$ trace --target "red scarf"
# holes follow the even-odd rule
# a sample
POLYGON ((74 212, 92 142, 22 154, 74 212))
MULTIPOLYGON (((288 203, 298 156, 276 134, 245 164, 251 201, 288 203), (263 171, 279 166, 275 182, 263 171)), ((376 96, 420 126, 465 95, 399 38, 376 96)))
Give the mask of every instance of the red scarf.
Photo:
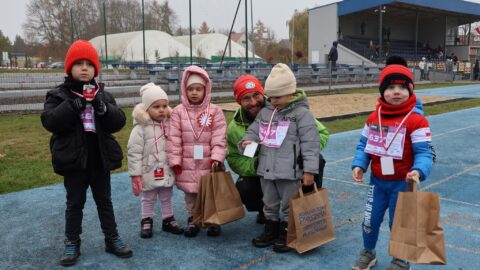
POLYGON ((403 103, 398 105, 393 105, 386 102, 382 97, 378 97, 378 103, 376 107, 376 111, 378 111, 379 107, 382 106, 381 110, 381 114, 384 115, 404 115, 411 111, 415 106, 416 104, 416 98, 415 93, 411 93, 413 94, 403 103))

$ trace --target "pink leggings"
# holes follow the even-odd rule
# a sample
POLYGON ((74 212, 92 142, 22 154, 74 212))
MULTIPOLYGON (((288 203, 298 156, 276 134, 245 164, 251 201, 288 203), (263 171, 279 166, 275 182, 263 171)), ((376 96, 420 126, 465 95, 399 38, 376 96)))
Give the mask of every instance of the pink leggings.
POLYGON ((191 216, 193 215, 193 211, 195 207, 196 197, 197 197, 197 193, 189 193, 185 192, 185 206, 187 213, 191 216))
POLYGON ((162 187, 157 189, 142 192, 142 197, 141 201, 142 209, 142 218, 153 217, 154 215, 154 205, 157 200, 157 196, 161 204, 162 216, 163 219, 173 216, 172 197, 172 187, 162 187))

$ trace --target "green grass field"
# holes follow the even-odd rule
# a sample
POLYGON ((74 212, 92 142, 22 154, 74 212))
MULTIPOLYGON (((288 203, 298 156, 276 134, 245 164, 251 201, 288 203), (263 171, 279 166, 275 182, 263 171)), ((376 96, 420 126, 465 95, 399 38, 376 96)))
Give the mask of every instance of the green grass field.
MULTIPOLYGON (((50 135, 41 125, 39 114, 30 114, 28 115, 0 115, 0 194, 8 193, 33 188, 61 182, 62 178, 54 173, 50 162, 49 141, 50 135)), ((448 103, 426 106, 425 111, 426 115, 433 115, 458 110, 475 107, 480 107, 480 99, 469 99, 467 100, 461 100, 448 103)), ((341 119, 332 121, 324 122, 331 134, 361 128, 367 116, 359 116, 348 119, 341 119)), ((121 131, 115 134, 121 145, 126 155, 126 147, 129 135, 132 128, 131 108, 126 108, 125 112, 128 117, 127 124, 121 131)), ((127 170, 127 163, 125 158, 123 167, 116 172, 127 170)), ((227 121, 231 120, 233 113, 225 112, 227 121)))

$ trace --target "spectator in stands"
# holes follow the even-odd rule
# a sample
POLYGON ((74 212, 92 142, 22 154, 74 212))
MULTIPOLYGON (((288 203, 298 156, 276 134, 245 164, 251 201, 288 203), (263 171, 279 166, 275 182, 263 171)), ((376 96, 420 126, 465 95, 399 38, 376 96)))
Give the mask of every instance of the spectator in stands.
POLYGON ((365 34, 366 25, 365 21, 362 21, 361 26, 360 24, 361 35, 364 36, 365 34))
POLYGON ((386 30, 386 35, 387 41, 390 41, 391 29, 389 26, 386 30))
POLYGON ((328 55, 328 61, 329 61, 331 65, 331 69, 334 70, 335 70, 336 66, 336 62, 338 59, 338 53, 337 48, 338 42, 336 41, 335 40, 332 44, 332 46, 328 55))
POLYGON ((473 74, 474 80, 478 80, 479 76, 480 67, 479 66, 479 61, 480 60, 476 59, 473 71, 473 74))
POLYGON ((425 74, 426 64, 426 58, 424 57, 423 56, 421 61, 420 61, 418 65, 420 70, 421 76, 420 75, 420 80, 425 80, 426 78, 425 74))
POLYGON ((377 55, 378 57, 377 53, 377 49, 375 44, 372 39, 371 41, 370 39, 369 46, 370 56, 370 60, 373 60, 377 55))
MULTIPOLYGON (((265 217, 263 211, 263 203, 262 199, 263 195, 260 183, 260 176, 257 175, 258 159, 258 151, 253 159, 239 153, 237 144, 245 134, 247 129, 254 120, 259 112, 265 105, 265 97, 261 83, 255 76, 249 75, 244 75, 237 78, 233 85, 235 98, 240 107, 235 113, 231 122, 229 123, 227 131, 227 139, 228 151, 227 160, 230 167, 233 171, 239 175, 236 185, 240 194, 242 201, 245 205, 248 211, 258 211, 256 222, 259 224, 265 224, 265 217)), ((321 151, 326 146, 329 136, 328 130, 318 121, 316 121, 317 129, 319 133, 321 142, 321 151)), ((315 178, 318 187, 321 188, 321 179, 315 178)))
POLYGON ((388 57, 390 53, 391 46, 390 41, 386 41, 385 43, 384 50, 385 57, 388 57))

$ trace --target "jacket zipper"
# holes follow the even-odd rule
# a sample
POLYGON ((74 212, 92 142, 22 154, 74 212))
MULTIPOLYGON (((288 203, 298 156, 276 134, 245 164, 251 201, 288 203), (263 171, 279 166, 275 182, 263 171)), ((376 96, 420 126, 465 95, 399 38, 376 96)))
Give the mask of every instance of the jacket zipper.
POLYGON ((297 145, 293 144, 293 148, 294 156, 293 163, 294 177, 296 180, 296 159, 297 161, 296 152, 296 146, 297 145))

